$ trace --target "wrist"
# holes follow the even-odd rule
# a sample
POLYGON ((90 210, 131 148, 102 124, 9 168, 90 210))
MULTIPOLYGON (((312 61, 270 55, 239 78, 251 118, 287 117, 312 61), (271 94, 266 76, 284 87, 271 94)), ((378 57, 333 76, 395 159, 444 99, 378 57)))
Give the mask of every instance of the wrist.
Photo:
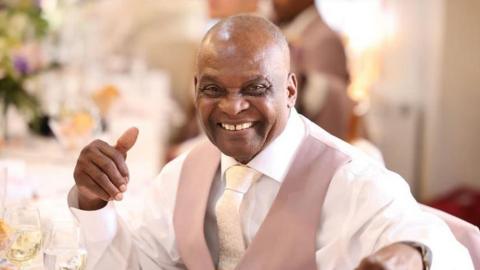
POLYGON ((425 245, 418 242, 412 241, 402 241, 398 244, 403 244, 413 248, 418 251, 421 256, 424 270, 428 270, 431 268, 432 258, 432 254, 430 249, 425 245))
POLYGON ((79 192, 78 195, 78 205, 79 209, 83 210, 90 211, 98 210, 106 206, 108 202, 103 200, 99 198, 92 198, 79 192))

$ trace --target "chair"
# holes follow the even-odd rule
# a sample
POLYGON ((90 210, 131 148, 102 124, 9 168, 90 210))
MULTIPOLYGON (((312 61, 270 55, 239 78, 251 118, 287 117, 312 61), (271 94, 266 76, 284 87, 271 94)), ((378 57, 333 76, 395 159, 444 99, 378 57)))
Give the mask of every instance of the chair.
POLYGON ((475 269, 480 270, 480 233, 479 228, 461 219, 442 211, 423 205, 421 205, 422 209, 435 215, 439 217, 446 222, 452 232, 458 241, 465 246, 468 250, 472 259, 475 269))

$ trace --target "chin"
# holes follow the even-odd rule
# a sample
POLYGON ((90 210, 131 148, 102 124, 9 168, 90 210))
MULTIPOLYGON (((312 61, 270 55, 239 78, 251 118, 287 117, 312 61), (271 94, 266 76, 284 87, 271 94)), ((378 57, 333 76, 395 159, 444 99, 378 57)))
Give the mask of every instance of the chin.
POLYGON ((238 145, 221 145, 223 146, 217 145, 218 148, 226 155, 232 157, 236 160, 240 162, 245 163, 249 162, 256 154, 257 153, 251 149, 255 149, 250 146, 245 144, 240 144, 238 145))

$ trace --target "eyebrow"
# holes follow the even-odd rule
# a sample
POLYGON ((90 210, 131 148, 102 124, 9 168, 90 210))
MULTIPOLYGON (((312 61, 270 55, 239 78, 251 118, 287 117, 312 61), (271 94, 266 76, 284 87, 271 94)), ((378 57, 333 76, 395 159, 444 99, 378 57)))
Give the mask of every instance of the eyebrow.
POLYGON ((244 86, 260 81, 265 81, 270 82, 270 81, 267 77, 259 75, 254 78, 250 80, 249 80, 243 84, 241 85, 244 86))
MULTIPOLYGON (((265 81, 270 82, 270 81, 267 76, 257 75, 256 76, 243 83, 241 87, 244 87, 250 84, 260 81, 265 81)), ((204 75, 199 79, 199 83, 206 82, 212 82, 217 83, 222 85, 222 84, 215 76, 209 75, 204 75)))
POLYGON ((204 75, 199 78, 199 82, 208 81, 218 82, 218 81, 214 76, 208 75, 204 75))

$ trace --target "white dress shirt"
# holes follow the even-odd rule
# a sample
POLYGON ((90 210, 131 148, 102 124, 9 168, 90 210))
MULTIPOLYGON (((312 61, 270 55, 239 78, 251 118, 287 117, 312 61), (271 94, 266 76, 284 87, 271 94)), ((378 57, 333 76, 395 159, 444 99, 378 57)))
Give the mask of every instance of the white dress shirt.
MULTIPOLYGON (((339 139, 329 135, 329 143, 340 150, 354 155, 353 161, 341 167, 333 177, 322 208, 322 219, 317 235, 317 247, 316 258, 318 269, 354 269, 362 258, 393 242, 408 240, 420 242, 428 246, 433 252, 432 270, 449 269, 473 269, 467 250, 457 242, 444 222, 432 215, 421 211, 411 194, 407 183, 398 175, 386 169, 339 139)), ((84 211, 77 209, 76 190, 72 189, 69 200, 72 212, 79 221, 85 233, 88 253, 88 269, 114 269, 118 270, 147 269, 185 269, 177 251, 173 223, 173 216, 176 192, 181 168, 186 155, 182 155, 165 166, 155 181, 149 186, 142 226, 134 231, 129 230, 126 224, 116 214, 114 204, 110 202, 106 207, 96 211, 84 211)), ((285 130, 269 145, 247 164, 264 175, 247 191, 241 206, 240 213, 245 241, 250 244, 269 210, 299 146, 305 135, 305 125, 315 125, 292 110, 285 130)), ((218 259, 218 247, 214 206, 224 189, 224 172, 231 165, 237 163, 234 159, 222 154, 220 168, 213 183, 208 203, 205 224, 205 236, 215 263, 218 259)))

